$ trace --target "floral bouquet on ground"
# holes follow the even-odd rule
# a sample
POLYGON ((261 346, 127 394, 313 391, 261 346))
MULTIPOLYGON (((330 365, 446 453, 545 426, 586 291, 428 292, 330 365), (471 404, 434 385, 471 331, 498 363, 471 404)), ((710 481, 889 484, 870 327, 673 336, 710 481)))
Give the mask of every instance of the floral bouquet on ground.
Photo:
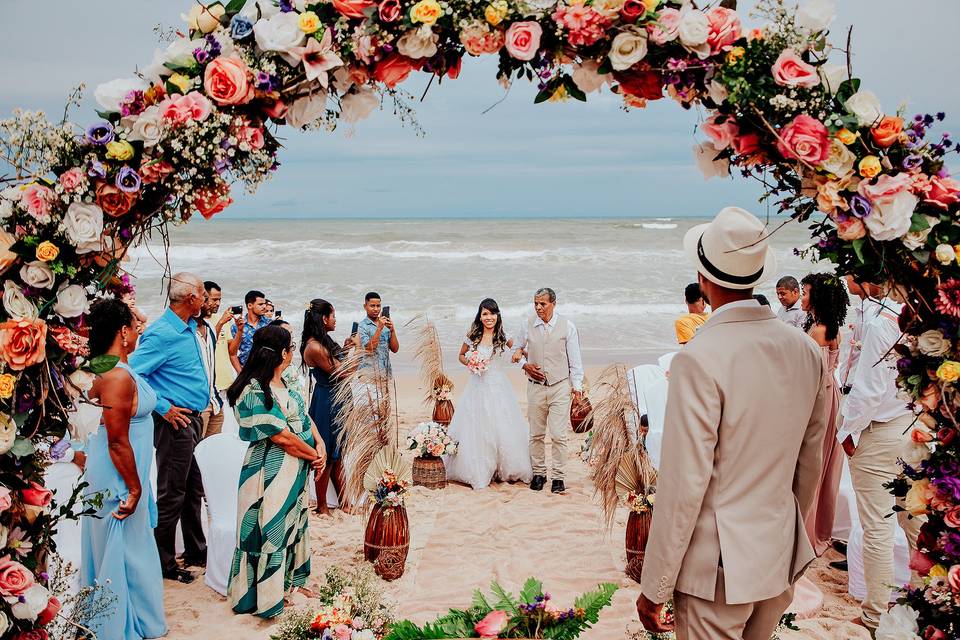
POLYGON ((492 597, 488 598, 478 590, 474 594, 472 606, 466 610, 453 610, 433 622, 428 622, 421 628, 407 620, 395 623, 385 640, 418 640, 442 638, 551 638, 559 640, 572 640, 598 621, 600 611, 610 603, 617 586, 612 584, 601 584, 595 589, 576 598, 573 607, 563 609, 554 605, 550 594, 544 593, 541 581, 529 577, 518 598, 508 593, 496 581, 491 584, 492 597))
POLYGON ((416 457, 431 458, 437 458, 443 455, 456 455, 458 448, 458 442, 454 441, 449 435, 446 427, 433 421, 419 424, 408 433, 407 438, 408 450, 416 451, 416 457))
POLYGON ((652 511, 655 503, 656 489, 652 486, 645 491, 628 492, 625 498, 626 505, 632 512, 641 513, 646 513, 652 511))
POLYGON ((430 396, 435 402, 450 401, 453 389, 452 384, 444 382, 440 383, 439 382, 433 387, 430 396))
POLYGON ((401 477, 391 469, 384 469, 375 487, 370 492, 371 498, 379 505, 383 507, 398 507, 404 505, 404 497, 410 486, 410 481, 401 477))
POLYGON ((490 363, 490 359, 481 356, 478 350, 474 350, 470 352, 467 361, 467 368, 473 375, 481 376, 488 370, 490 363))

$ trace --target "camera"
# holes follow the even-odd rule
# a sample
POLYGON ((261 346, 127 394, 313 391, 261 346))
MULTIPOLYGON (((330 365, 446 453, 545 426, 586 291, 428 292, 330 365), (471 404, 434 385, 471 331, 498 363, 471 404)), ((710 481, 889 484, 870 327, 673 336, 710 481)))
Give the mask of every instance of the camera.
POLYGON ((242 306, 238 305, 235 305, 230 308, 232 314, 235 315, 239 315, 242 311, 242 306))

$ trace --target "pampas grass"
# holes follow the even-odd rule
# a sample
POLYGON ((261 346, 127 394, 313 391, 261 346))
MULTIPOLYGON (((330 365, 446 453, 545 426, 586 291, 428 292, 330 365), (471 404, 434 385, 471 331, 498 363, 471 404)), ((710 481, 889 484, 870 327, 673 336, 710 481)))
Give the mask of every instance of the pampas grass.
POLYGON ((423 404, 427 405, 435 401, 434 390, 445 385, 452 391, 454 387, 452 380, 445 374, 443 364, 442 347, 435 324, 424 315, 417 315, 406 324, 407 328, 413 326, 414 336, 414 351, 416 360, 420 362, 420 377, 426 392, 423 404))

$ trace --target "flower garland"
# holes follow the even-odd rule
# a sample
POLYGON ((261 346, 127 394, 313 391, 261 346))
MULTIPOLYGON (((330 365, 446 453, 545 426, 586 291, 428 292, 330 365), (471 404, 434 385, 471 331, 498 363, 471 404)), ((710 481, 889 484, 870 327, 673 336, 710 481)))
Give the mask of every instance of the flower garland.
POLYGON ((894 285, 906 304, 900 323, 908 338, 896 354, 900 385, 921 417, 912 435, 919 447, 892 489, 906 498, 911 513, 928 517, 919 539, 925 586, 903 593, 903 605, 925 637, 954 636, 960 607, 960 441, 956 417, 960 406, 960 263, 960 185, 945 170, 945 156, 958 148, 948 135, 932 135, 943 114, 915 116, 887 112, 846 66, 831 64, 828 27, 833 18, 832 0, 805 0, 798 10, 787 9, 782 0, 762 0, 757 4, 767 26, 746 33, 733 9, 673 0, 234 0, 193 5, 185 16, 189 33, 169 43, 139 75, 108 82, 95 90, 101 116, 80 128, 21 110, 0 123, 0 158, 15 169, 16 177, 0 194, 0 274, 3 288, 0 325, 0 635, 39 637, 55 606, 36 586, 46 588, 45 562, 55 519, 40 489, 49 449, 66 433, 68 408, 90 383, 91 375, 114 363, 88 360, 85 317, 91 298, 132 292, 119 266, 130 245, 155 227, 187 220, 196 212, 208 219, 231 205, 231 185, 241 183, 251 192, 277 169, 277 125, 328 129, 362 120, 414 72, 456 79, 464 55, 498 54, 501 84, 522 78, 538 83, 537 102, 580 99, 608 85, 630 109, 667 96, 686 108, 697 107, 707 112, 701 128, 708 139, 694 149, 697 162, 708 175, 728 175, 732 166, 761 180, 782 211, 811 224, 812 254, 868 281, 894 285))

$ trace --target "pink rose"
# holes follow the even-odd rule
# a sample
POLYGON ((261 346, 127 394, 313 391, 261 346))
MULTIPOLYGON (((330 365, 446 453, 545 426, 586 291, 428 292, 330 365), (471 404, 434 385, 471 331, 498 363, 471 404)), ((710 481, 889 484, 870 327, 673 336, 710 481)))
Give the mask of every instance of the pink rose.
POLYGON ((920 550, 914 550, 909 562, 909 568, 924 577, 928 574, 930 570, 936 563, 920 550))
POLYGON ((812 164, 818 164, 826 160, 829 155, 829 136, 827 128, 818 120, 804 113, 795 117, 793 121, 782 129, 777 145, 782 156, 787 159, 797 159, 812 164))
POLYGON ((387 23, 394 22, 399 19, 402 12, 399 0, 383 0, 379 5, 378 10, 379 16, 381 21, 387 23))
POLYGON ((739 155, 751 155, 759 151, 760 139, 756 133, 749 133, 742 135, 738 135, 733 142, 735 152, 739 155))
POLYGON ((868 199, 874 204, 882 204, 891 202, 895 197, 904 192, 910 190, 913 182, 912 177, 905 173, 901 173, 895 176, 887 174, 883 174, 877 177, 875 181, 865 180, 860 182, 857 189, 860 195, 868 199))
POLYGON ((288 110, 288 106, 281 100, 273 100, 269 105, 264 108, 265 114, 269 117, 278 120, 284 119, 288 110))
POLYGON ((701 127, 704 132, 712 139, 717 150, 722 150, 728 148, 733 144, 739 133, 739 128, 735 120, 730 116, 724 116, 717 114, 707 120, 701 127), (717 122, 722 118, 722 123, 717 122))
POLYGON ((498 610, 494 610, 489 613, 479 622, 475 626, 475 630, 482 637, 496 638, 506 627, 508 619, 506 612, 498 610))
POLYGON ((960 529, 960 505, 953 507, 944 514, 944 523, 951 528, 960 529))
POLYGON ((401 55, 394 55, 379 62, 376 67, 374 73, 374 78, 392 88, 406 79, 414 68, 409 59, 401 55))
POLYGON ((651 41, 658 45, 663 45, 676 39, 679 33, 680 11, 673 8, 664 8, 659 14, 656 20, 647 25, 647 30, 651 41))
POLYGON ((821 80, 816 68, 805 62, 792 48, 783 51, 772 66, 772 74, 776 83, 782 86, 811 88, 819 85, 821 80))
POLYGON ((924 191, 923 200, 943 210, 947 210, 952 205, 960 201, 960 182, 948 177, 944 178, 937 176, 931 176, 924 187, 924 191))
POLYGON ((151 184, 161 182, 166 176, 171 174, 174 170, 173 166, 168 162, 164 160, 152 159, 145 159, 140 168, 139 173, 144 184, 151 184))
POLYGON ((32 572, 20 563, 12 560, 7 556, 0 559, 0 595, 8 597, 16 597, 21 595, 34 585, 35 581, 32 572))
POLYGON ((58 179, 61 185, 66 192, 72 192, 82 184, 84 180, 84 173, 80 168, 74 167, 61 174, 58 179))
POLYGON ((337 640, 350 640, 352 634, 352 630, 349 625, 343 624, 338 624, 333 630, 333 637, 337 640))
POLYGON ((12 506, 11 490, 3 486, 0 486, 0 513, 4 512, 12 506))
POLYGON ((26 187, 21 196, 21 202, 26 208, 29 214, 40 223, 49 220, 51 203, 54 199, 54 192, 47 187, 39 184, 33 183, 26 187))
POLYGON ((838 236, 841 240, 847 241, 851 241, 865 237, 866 230, 862 221, 854 216, 850 216, 846 220, 837 222, 838 236))
POLYGON ((250 80, 250 71, 245 62, 236 56, 219 56, 207 65, 204 74, 204 88, 208 96, 219 105, 236 105, 248 103, 254 97, 254 88, 250 80))
POLYGON ((529 61, 534 58, 539 47, 543 29, 539 23, 532 21, 514 22, 509 28, 506 33, 505 47, 510 55, 517 60, 529 61))
POLYGON ((335 9, 347 18, 365 18, 365 9, 377 6, 372 0, 332 0, 335 9))
POLYGON ((52 500, 52 492, 48 489, 36 482, 31 482, 29 488, 21 490, 21 494, 24 504, 41 507, 47 507, 52 500))
POLYGON ((166 120, 176 124, 182 124, 190 120, 204 121, 212 111, 212 106, 207 98, 198 92, 194 91, 184 96, 177 94, 173 94, 158 105, 161 116, 166 120))
POLYGON ((240 141, 245 142, 254 150, 259 150, 263 148, 265 144, 264 134, 262 129, 257 127, 246 126, 240 129, 238 137, 240 141))
POLYGON ((956 592, 960 592, 960 563, 951 567, 948 572, 948 582, 952 590, 956 592))
POLYGON ((729 50, 735 41, 741 37, 741 22, 736 12, 730 9, 722 7, 715 7, 706 12, 709 28, 709 33, 707 39, 710 49, 711 55, 715 55, 720 52, 729 50))
POLYGON ((45 626, 54 619, 61 609, 61 604, 55 596, 51 596, 48 601, 47 607, 37 616, 37 624, 40 626, 45 626))

